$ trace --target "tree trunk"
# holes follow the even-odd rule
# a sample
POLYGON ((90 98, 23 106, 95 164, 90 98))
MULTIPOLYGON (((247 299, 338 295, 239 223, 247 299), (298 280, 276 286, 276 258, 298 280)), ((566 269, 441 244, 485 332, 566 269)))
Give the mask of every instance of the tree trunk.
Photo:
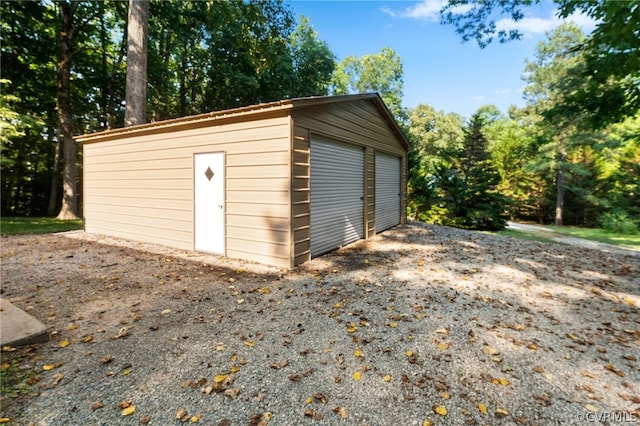
POLYGON ((126 80, 126 94, 125 127, 146 123, 146 95, 147 73, 147 35, 149 4, 149 0, 129 0, 128 27, 127 69, 126 80))
POLYGON ((47 212, 47 216, 54 216, 56 212, 57 203, 58 197, 58 191, 59 173, 60 167, 61 145, 61 133, 59 129, 56 133, 56 140, 53 163, 51 181, 50 194, 47 212))
POLYGON ((557 196, 556 203, 555 226, 563 226, 564 194, 565 196, 565 177, 564 175, 565 163, 567 155, 565 151, 559 154, 559 162, 556 180, 557 196))
POLYGON ((64 1, 59 3, 62 17, 62 25, 59 38, 60 57, 57 66, 57 111, 63 142, 63 183, 62 206, 57 218, 62 219, 77 219, 76 147, 75 141, 73 137, 73 126, 71 110, 71 85, 70 81, 72 57, 73 53, 71 47, 73 35, 73 14, 74 4, 64 1))

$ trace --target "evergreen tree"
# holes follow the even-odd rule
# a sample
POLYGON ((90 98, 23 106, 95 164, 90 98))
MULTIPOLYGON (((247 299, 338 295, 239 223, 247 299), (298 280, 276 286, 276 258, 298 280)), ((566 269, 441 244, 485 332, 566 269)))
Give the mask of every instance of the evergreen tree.
POLYGON ((480 111, 472 116, 464 131, 464 139, 463 146, 450 161, 452 168, 438 167, 434 176, 439 197, 439 201, 432 206, 431 213, 434 222, 467 229, 484 230, 500 230, 506 227, 508 199, 497 190, 500 180, 500 173, 493 167, 488 149, 488 141, 483 132, 485 122, 480 111))

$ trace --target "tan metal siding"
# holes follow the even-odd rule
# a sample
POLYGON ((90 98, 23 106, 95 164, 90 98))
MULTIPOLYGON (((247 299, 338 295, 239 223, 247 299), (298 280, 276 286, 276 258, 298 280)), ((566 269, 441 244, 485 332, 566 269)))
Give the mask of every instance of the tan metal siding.
POLYGON ((297 265, 310 260, 310 158, 310 136, 308 130, 294 125, 293 130, 292 175, 291 179, 292 197, 292 226, 294 250, 294 255, 293 264, 297 265))
POLYGON ((123 135, 123 138, 84 144, 84 210, 87 231, 167 245, 188 250, 193 250, 193 154, 207 152, 226 152, 227 180, 225 197, 227 201, 226 250, 229 257, 243 258, 290 267, 289 238, 289 211, 290 201, 288 180, 290 167, 290 123, 285 111, 282 117, 206 127, 188 128, 149 135, 141 134, 123 135))
MULTIPOLYGON (((351 102, 328 104, 296 109, 291 112, 294 123, 296 147, 300 150, 301 161, 305 161, 304 155, 308 155, 310 135, 317 135, 340 141, 358 144, 366 148, 365 162, 366 238, 372 237, 375 233, 375 152, 379 151, 395 155, 401 159, 401 177, 403 184, 401 190, 401 224, 406 222, 406 198, 407 160, 405 147, 390 125, 386 123, 375 105, 367 100, 359 100, 351 102)), ((308 229, 309 223, 308 219, 309 209, 308 205, 301 205, 297 213, 300 220, 293 219, 294 235, 301 235, 295 247, 295 265, 309 260, 308 251, 310 246, 305 233, 296 231, 296 229, 308 229), (296 222, 300 228, 295 227, 296 222)), ((301 167, 294 171, 294 176, 303 176, 307 169, 301 167)), ((309 186, 299 183, 298 191, 308 191, 309 186)), ((308 182, 302 178, 300 182, 308 182)))

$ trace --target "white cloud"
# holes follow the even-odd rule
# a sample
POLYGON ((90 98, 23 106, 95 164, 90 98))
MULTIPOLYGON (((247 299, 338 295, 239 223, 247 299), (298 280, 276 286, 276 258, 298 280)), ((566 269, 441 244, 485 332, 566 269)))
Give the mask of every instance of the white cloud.
POLYGON ((504 89, 502 90, 496 90, 494 93, 498 95, 510 94, 513 91, 510 89, 504 89))
MULTIPOLYGON (((387 8, 380 8, 383 12, 395 18, 407 18, 426 21, 440 22, 440 11, 444 6, 448 4, 448 0, 423 0, 402 10, 395 10, 387 8)), ((464 5, 453 9, 453 13, 463 13, 469 10, 473 6, 469 5, 464 5)))
POLYGON ((552 13, 548 18, 530 17, 526 17, 517 22, 510 18, 505 18, 496 22, 496 29, 505 31, 516 30, 520 31, 525 37, 532 37, 538 35, 542 35, 556 28, 564 22, 573 22, 582 28, 587 33, 592 31, 595 26, 595 21, 585 15, 580 13, 574 14, 564 19, 559 18, 552 13))
MULTIPOLYGON (((510 18, 504 18, 496 21, 496 26, 497 30, 519 30, 526 37, 532 37, 537 35, 541 35, 559 26, 562 22, 571 21, 580 26, 586 33, 590 33, 595 27, 596 23, 593 19, 581 13, 576 13, 565 19, 561 19, 552 12, 549 17, 538 17, 528 16, 517 22, 510 18)), ((413 5, 400 10, 396 10, 388 8, 381 8, 381 11, 394 18, 406 18, 427 21, 438 22, 440 19, 440 10, 449 2, 446 0, 423 0, 413 5)), ((468 12, 474 5, 468 4, 453 9, 452 12, 460 14, 468 12)), ((524 11, 527 11, 525 6, 524 11)))

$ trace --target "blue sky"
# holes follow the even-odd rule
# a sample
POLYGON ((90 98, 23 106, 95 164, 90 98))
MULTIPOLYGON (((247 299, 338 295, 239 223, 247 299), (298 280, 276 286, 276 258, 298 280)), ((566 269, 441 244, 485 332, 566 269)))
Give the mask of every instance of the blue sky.
MULTIPOLYGON (((462 43, 461 38, 455 31, 453 26, 439 24, 438 12, 444 0, 400 1, 396 0, 356 1, 289 0, 296 18, 303 15, 309 18, 311 24, 340 60, 351 55, 359 56, 379 52, 385 45, 390 47, 402 58, 404 73, 404 106, 411 108, 423 103, 445 112, 455 112, 469 118, 481 105, 494 104, 505 114, 510 104, 523 106, 522 93, 525 82, 521 79, 526 59, 533 59, 537 43, 545 38, 544 33, 556 27, 561 21, 554 16, 553 5, 547 1, 526 10, 526 18, 517 24, 505 19, 498 22, 498 26, 505 28, 519 27, 524 33, 524 39, 504 44, 494 42, 482 50, 473 42, 462 43)), ((571 18, 586 31, 593 30, 593 23, 581 16, 571 18)))

